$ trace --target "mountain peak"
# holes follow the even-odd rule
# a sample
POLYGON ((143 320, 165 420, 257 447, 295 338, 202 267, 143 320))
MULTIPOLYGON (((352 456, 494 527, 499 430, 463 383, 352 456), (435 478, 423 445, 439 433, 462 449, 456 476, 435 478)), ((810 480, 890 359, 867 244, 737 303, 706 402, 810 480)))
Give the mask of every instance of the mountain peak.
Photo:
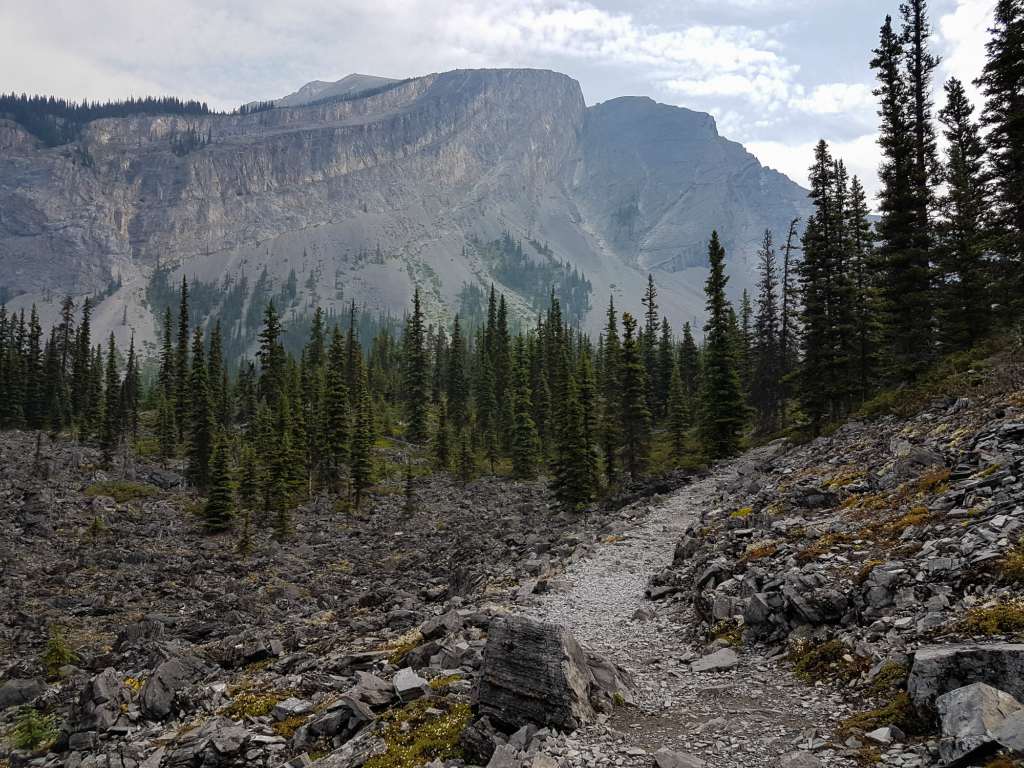
POLYGON ((273 100, 276 107, 296 107, 329 98, 350 96, 360 92, 397 82, 396 79, 358 73, 353 73, 334 81, 313 80, 307 83, 291 94, 273 100))

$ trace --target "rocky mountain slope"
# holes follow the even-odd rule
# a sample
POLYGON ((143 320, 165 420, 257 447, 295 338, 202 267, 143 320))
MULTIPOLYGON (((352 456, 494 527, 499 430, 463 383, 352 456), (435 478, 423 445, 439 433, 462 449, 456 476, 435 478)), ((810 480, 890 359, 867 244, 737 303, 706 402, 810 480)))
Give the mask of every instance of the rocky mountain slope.
POLYGON ((540 485, 481 480, 463 488, 440 476, 419 481, 417 509, 407 512, 393 477, 375 489, 365 513, 356 516, 327 497, 295 511, 291 540, 277 545, 254 520, 248 557, 237 554, 235 535, 203 537, 177 473, 139 460, 127 467, 128 481, 106 476, 92 448, 7 432, 0 442, 0 756, 14 766, 201 768, 242 765, 337 768, 487 765, 491 768, 709 768, 713 766, 1018 766, 1024 751, 1024 553, 1024 373, 1018 353, 956 364, 947 376, 886 403, 896 414, 851 424, 807 444, 779 441, 715 467, 702 478, 679 478, 680 490, 577 518, 555 516, 540 485))
MULTIPOLYGON (((76 144, 45 149, 15 123, 0 121, 0 285, 9 293, 28 292, 17 304, 106 289, 117 278, 100 313, 101 329, 152 338, 152 315, 144 306, 146 286, 159 266, 209 282, 245 275, 252 283, 264 267, 279 286, 294 269, 302 297, 294 312, 303 313, 312 302, 339 308, 352 298, 392 312, 404 307, 415 283, 422 286, 434 316, 449 316, 458 309, 463 288, 490 284, 494 267, 472 245, 511 233, 537 262, 566 262, 591 282, 591 326, 596 326, 610 292, 623 307, 637 306, 648 270, 656 273, 663 310, 678 323, 702 313, 703 250, 711 228, 718 227, 730 256, 735 290, 752 281, 752 256, 765 226, 783 234, 791 219, 807 211, 805 191, 717 133, 710 116, 630 97, 587 108, 576 81, 554 72, 531 70, 468 70, 436 74, 305 104, 314 96, 347 87, 344 82, 284 98, 279 108, 238 115, 136 117, 93 121, 76 144)), ((516 287, 498 285, 516 298, 516 287)))

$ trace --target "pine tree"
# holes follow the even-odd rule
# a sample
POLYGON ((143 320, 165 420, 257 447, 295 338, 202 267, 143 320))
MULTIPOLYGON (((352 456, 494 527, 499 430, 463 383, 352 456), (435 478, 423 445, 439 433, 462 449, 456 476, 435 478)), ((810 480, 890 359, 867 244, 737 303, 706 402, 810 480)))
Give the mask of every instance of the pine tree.
POLYGON ((847 239, 847 271, 849 275, 851 296, 851 319, 853 326, 853 346, 851 368, 856 386, 854 390, 856 401, 863 402, 868 398, 876 383, 881 339, 881 287, 878 281, 878 268, 874 245, 874 233, 869 219, 870 213, 865 191, 859 179, 855 175, 851 183, 845 231, 847 239))
POLYGON ((985 139, 992 176, 994 199, 995 248, 1000 257, 997 281, 1006 287, 1004 305, 1019 314, 1024 294, 1024 5, 1018 0, 996 0, 991 39, 986 46, 986 63, 977 84, 981 87, 986 99, 981 123, 987 131, 985 139))
POLYGON ((91 300, 87 298, 83 301, 82 318, 77 331, 74 347, 74 356, 72 362, 71 402, 73 417, 81 423, 89 409, 89 391, 90 373, 89 369, 92 358, 91 333, 91 300))
POLYGON ((512 444, 512 472, 515 479, 526 480, 536 478, 540 450, 540 444, 535 423, 532 417, 531 393, 528 378, 528 367, 529 363, 524 340, 520 336, 516 343, 515 358, 515 415, 512 444))
POLYGON ((700 391, 700 354, 693 335, 690 323, 686 322, 683 327, 682 340, 680 344, 678 359, 678 368, 686 399, 688 409, 693 415, 700 391))
POLYGON ((625 467, 631 478, 636 479, 647 466, 650 447, 651 427, 651 415, 646 402, 647 390, 646 373, 641 354, 640 343, 636 335, 636 321, 628 312, 622 315, 623 333, 621 354, 619 408, 622 456, 625 467))
POLYGON ((189 415, 188 454, 188 478, 195 487, 204 490, 209 487, 210 475, 210 460, 213 447, 213 425, 208 376, 205 359, 205 347, 202 329, 198 327, 194 331, 188 393, 186 397, 191 406, 189 415))
POLYGON ((174 366, 176 391, 175 396, 175 419, 178 429, 178 439, 183 441, 188 426, 191 422, 192 403, 189 396, 191 387, 190 377, 188 373, 190 369, 189 358, 190 326, 189 303, 189 292, 187 278, 182 277, 177 344, 177 349, 174 366))
POLYGON ((256 453, 249 443, 244 443, 240 455, 240 471, 238 492, 242 507, 247 511, 245 522, 248 523, 248 511, 256 507, 260 494, 261 480, 256 453))
POLYGON ((659 324, 658 306, 656 301, 657 291, 653 276, 649 273, 647 287, 641 301, 645 309, 644 321, 644 327, 638 339, 643 358, 648 389, 647 400, 647 406, 653 417, 660 415, 659 405, 664 404, 658 400, 658 361, 657 344, 659 324))
POLYGON ((203 529, 208 533, 218 533, 230 529, 234 513, 234 496, 228 464, 229 447, 224 437, 219 437, 214 445, 210 462, 209 494, 202 513, 203 529))
POLYGON ((619 410, 620 401, 621 351, 617 324, 618 320, 613 298, 609 296, 609 306, 607 312, 607 321, 603 336, 603 357, 601 371, 600 391, 601 397, 600 436, 604 473, 608 482, 613 483, 617 476, 617 451, 621 439, 620 428, 621 418, 619 410))
POLYGON ((437 428, 435 433, 433 450, 435 467, 440 471, 445 472, 449 470, 451 465, 450 436, 448 421, 448 411, 446 402, 442 400, 438 405, 438 411, 437 428))
POLYGON ((133 437, 138 437, 139 419, 139 404, 142 398, 142 389, 141 376, 135 351, 133 331, 130 338, 129 349, 125 369, 125 373, 121 391, 121 422, 125 430, 133 437))
POLYGON ((159 362, 158 381, 161 390, 168 400, 173 400, 176 392, 175 369, 175 355, 173 341, 173 325, 171 309, 168 305, 165 309, 163 324, 163 332, 159 362))
POLYGON ((675 365, 674 344, 669 319, 662 317, 657 349, 657 359, 655 370, 656 384, 654 390, 654 397, 656 409, 654 413, 659 417, 667 416, 669 393, 672 374, 675 365))
POLYGON ((789 380, 797 365, 799 321, 798 316, 800 302, 798 297, 797 260, 793 253, 799 249, 797 234, 798 219, 792 219, 789 225, 786 242, 783 248, 783 258, 780 287, 780 328, 781 392, 782 409, 780 426, 785 427, 787 423, 786 401, 790 391, 789 380))
POLYGON ((365 371, 360 367, 357 380, 357 402, 350 454, 350 469, 355 500, 355 507, 359 509, 364 491, 372 484, 372 458, 371 454, 373 439, 372 412, 365 371))
POLYGON ((724 291, 728 280, 724 268, 725 252, 719 241, 718 234, 714 230, 709 243, 709 275, 705 286, 707 319, 705 327, 705 347, 703 365, 703 381, 701 398, 700 435, 703 448, 709 458, 718 459, 732 456, 738 451, 741 433, 746 420, 745 409, 737 369, 735 351, 732 347, 730 328, 730 308, 724 291))
POLYGON ((407 439, 413 443, 423 443, 428 439, 429 365, 425 344, 424 325, 419 289, 415 288, 413 300, 413 311, 407 322, 403 339, 404 391, 407 426, 407 439))
POLYGON ((345 363, 346 359, 344 345, 340 330, 335 327, 328 355, 325 438, 327 474, 331 485, 336 492, 340 491, 344 467, 348 463, 351 432, 349 421, 349 395, 346 385, 345 363))
POLYGON ((222 335, 220 321, 217 319, 210 334, 209 350, 207 368, 213 421, 219 428, 226 429, 229 425, 229 418, 230 407, 227 380, 225 374, 222 335))
POLYGON ((270 301, 265 308, 263 318, 263 326, 259 335, 259 357, 260 367, 259 393, 272 409, 276 407, 285 387, 286 365, 286 357, 280 339, 283 331, 274 302, 270 301))
POLYGON ((446 390, 450 413, 451 421, 459 430, 468 422, 468 389, 466 377, 465 343, 462 333, 459 314, 455 315, 448 355, 446 390))
POLYGON ((42 332, 35 303, 30 310, 30 317, 22 367, 22 373, 24 380, 24 412, 26 425, 31 429, 41 429, 45 422, 44 388, 42 378, 42 332))
POLYGON ((779 429, 782 403, 781 386, 782 370, 778 297, 778 276, 775 250, 771 231, 766 229, 758 256, 759 275, 756 317, 754 327, 752 348, 753 366, 751 393, 751 401, 757 413, 757 429, 763 434, 771 434, 779 429))
POLYGON ((570 374, 566 386, 563 422, 559 436, 556 457, 553 467, 551 487, 556 498, 565 509, 574 511, 592 500, 596 485, 597 460, 592 448, 585 437, 583 411, 574 377, 570 374))
POLYGON ((690 413, 680 371, 678 366, 673 366, 671 376, 668 406, 668 428, 670 436, 673 456, 678 460, 684 455, 686 438, 690 420, 690 413))
MULTIPOLYGON (((920 92, 922 80, 909 84, 903 67, 907 57, 904 47, 905 37, 894 30, 891 17, 886 17, 871 67, 876 70, 879 84, 875 91, 881 102, 879 140, 883 158, 879 173, 881 188, 879 195, 881 218, 878 228, 881 264, 886 274, 886 334, 893 378, 904 380, 913 378, 930 357, 931 302, 929 292, 930 274, 927 242, 928 232, 918 233, 922 215, 927 216, 927 200, 922 200, 920 154, 925 142, 915 142, 915 130, 923 129, 923 122, 914 114, 923 105, 915 104, 915 91, 920 92)), ((912 65, 921 68, 922 76, 927 68, 923 59, 912 65)))
POLYGON ((100 444, 105 464, 110 465, 112 461, 120 440, 121 432, 120 381, 118 373, 116 345, 113 333, 110 333, 104 379, 104 403, 101 429, 100 434, 100 444))

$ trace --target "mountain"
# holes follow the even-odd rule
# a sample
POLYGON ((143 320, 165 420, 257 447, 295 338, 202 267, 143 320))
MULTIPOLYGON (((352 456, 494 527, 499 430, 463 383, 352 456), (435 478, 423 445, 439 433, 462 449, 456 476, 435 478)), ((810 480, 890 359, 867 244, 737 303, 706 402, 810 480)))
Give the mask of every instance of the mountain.
MULTIPOLYGON (((15 123, 0 121, 0 291, 25 294, 11 303, 44 302, 51 311, 61 293, 103 292, 97 325, 150 340, 167 291, 183 275, 211 286, 244 283, 241 306, 253 304, 253 296, 281 295, 288 316, 299 319, 315 302, 340 313, 351 299, 378 309, 401 313, 417 283, 434 318, 472 312, 491 281, 510 294, 514 312, 529 318, 554 282, 569 287, 578 318, 590 328, 598 327, 610 293, 621 308, 636 308, 649 271, 656 277, 662 309, 676 323, 702 315, 705 242, 717 227, 729 255, 733 290, 752 285, 755 251, 766 226, 782 237, 791 219, 808 212, 806 191, 718 134, 713 117, 641 98, 619 98, 587 108, 577 81, 553 71, 521 70, 460 70, 390 83, 353 75, 323 89, 311 83, 273 108, 233 115, 145 115, 88 122, 76 143, 47 149, 15 123)), ((207 291, 206 312, 223 311, 222 292, 207 291)))
MULTIPOLYGON (((331 98, 350 97, 356 94, 387 86, 396 82, 394 79, 354 73, 334 82, 315 80, 306 84, 296 91, 286 96, 271 101, 275 107, 292 107, 305 105, 313 102, 331 98)), ((247 106, 253 106, 260 102, 254 102, 247 106)))

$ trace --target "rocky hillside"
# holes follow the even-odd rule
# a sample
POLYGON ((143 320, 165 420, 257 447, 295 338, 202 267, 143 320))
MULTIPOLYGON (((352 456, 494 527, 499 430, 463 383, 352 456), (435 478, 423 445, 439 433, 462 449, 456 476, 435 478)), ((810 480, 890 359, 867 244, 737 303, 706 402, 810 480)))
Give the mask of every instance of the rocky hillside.
POLYGON ((152 314, 143 308, 146 286, 159 265, 210 282, 246 275, 252 283, 265 266, 278 285, 294 270, 303 296, 296 313, 314 302, 339 308, 352 298, 396 312, 406 305, 414 283, 423 287, 435 316, 454 312, 465 286, 487 285, 495 276, 467 242, 495 240, 508 230, 537 262, 566 262, 591 282, 594 325, 610 291, 623 307, 638 304, 648 269, 656 272, 663 311, 680 322, 702 312, 703 250, 712 227, 717 227, 730 254, 736 290, 751 281, 752 257, 764 227, 783 233, 791 219, 806 212, 805 191, 717 133, 712 117, 642 99, 618 99, 588 108, 575 81, 558 73, 532 70, 468 70, 387 83, 353 94, 343 80, 317 92, 337 95, 322 101, 293 93, 278 108, 237 115, 139 117, 97 120, 87 125, 77 143, 46 149, 13 122, 0 122, 0 286, 9 293, 28 292, 18 303, 51 300, 63 292, 105 291, 117 277, 97 321, 127 337, 130 325, 143 338, 152 338, 152 314))

